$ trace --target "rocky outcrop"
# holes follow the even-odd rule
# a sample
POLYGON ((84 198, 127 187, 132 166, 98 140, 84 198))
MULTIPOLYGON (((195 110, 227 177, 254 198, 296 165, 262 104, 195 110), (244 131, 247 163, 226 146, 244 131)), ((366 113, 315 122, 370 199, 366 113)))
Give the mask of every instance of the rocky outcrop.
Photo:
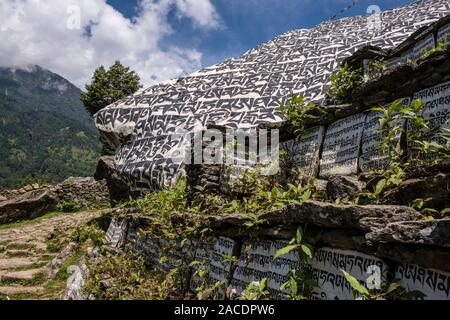
POLYGON ((414 200, 423 199, 425 208, 437 208, 441 210, 444 209, 449 202, 450 192, 450 174, 439 173, 432 176, 407 180, 401 183, 399 187, 389 195, 385 202, 395 202, 404 205, 410 205, 414 200))
POLYGON ((13 199, 0 203, 0 224, 5 224, 23 220, 33 219, 47 212, 54 210, 59 200, 57 194, 53 191, 48 190, 44 191, 30 192, 13 199))
POLYGON ((58 204, 62 202, 72 202, 81 209, 88 209, 103 208, 109 206, 109 196, 105 181, 97 181, 92 178, 70 178, 62 183, 54 186, 46 186, 41 189, 28 191, 21 195, 13 197, 6 201, 0 202, 0 224, 12 223, 17 221, 33 219, 56 209, 58 204))

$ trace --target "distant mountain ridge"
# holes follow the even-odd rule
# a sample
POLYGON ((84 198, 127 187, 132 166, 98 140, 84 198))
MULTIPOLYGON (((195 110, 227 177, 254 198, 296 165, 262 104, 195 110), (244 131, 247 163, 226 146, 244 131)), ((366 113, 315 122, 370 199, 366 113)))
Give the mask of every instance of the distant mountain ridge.
POLYGON ((5 68, 0 68, 0 188, 12 188, 34 180, 50 182, 58 182, 69 176, 87 176, 92 175, 101 149, 97 131, 92 120, 80 100, 81 90, 62 77, 50 71, 37 66, 32 66, 23 69, 5 68))

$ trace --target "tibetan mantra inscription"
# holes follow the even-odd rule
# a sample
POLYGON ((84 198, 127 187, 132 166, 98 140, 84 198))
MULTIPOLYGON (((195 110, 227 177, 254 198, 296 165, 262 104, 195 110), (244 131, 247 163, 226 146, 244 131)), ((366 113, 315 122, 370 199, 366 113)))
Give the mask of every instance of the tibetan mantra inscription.
MULTIPOLYGON (((315 257, 311 264, 304 267, 312 271, 313 279, 320 287, 314 290, 313 298, 323 300, 354 299, 351 287, 345 279, 341 270, 345 270, 363 283, 384 284, 387 267, 383 261, 375 257, 353 251, 346 251, 327 248, 321 248, 316 252, 315 257)), ((273 258, 278 250, 286 246, 287 242, 260 241, 252 243, 245 243, 236 269, 231 282, 231 287, 238 297, 245 290, 250 283, 266 278, 269 291, 274 299, 286 299, 290 289, 280 290, 281 285, 289 279, 289 272, 294 269, 298 270, 302 268, 296 252, 292 250, 289 254, 274 260, 273 258)))
POLYGON ((317 176, 319 171, 320 151, 324 136, 324 126, 319 126, 308 130, 298 138, 294 140, 290 140, 282 144, 282 145, 288 152, 292 158, 294 167, 301 169, 303 173, 309 176, 317 176))
POLYGON ((417 299, 432 300, 450 300, 450 274, 432 269, 426 269, 416 265, 402 264, 397 267, 395 276, 399 281, 400 285, 409 291, 417 291, 418 295, 417 299))
POLYGON ((423 116, 427 122, 430 129, 428 133, 428 141, 437 141, 445 144, 444 140, 438 136, 439 131, 443 129, 450 129, 449 121, 450 117, 450 82, 448 82, 420 91, 414 95, 414 99, 421 99, 426 106, 423 116))
POLYGON ((361 113, 340 120, 332 124, 328 129, 325 136, 321 161, 320 162, 320 176, 324 177, 336 175, 346 175, 357 174, 358 168, 358 160, 362 135, 367 114, 361 113))

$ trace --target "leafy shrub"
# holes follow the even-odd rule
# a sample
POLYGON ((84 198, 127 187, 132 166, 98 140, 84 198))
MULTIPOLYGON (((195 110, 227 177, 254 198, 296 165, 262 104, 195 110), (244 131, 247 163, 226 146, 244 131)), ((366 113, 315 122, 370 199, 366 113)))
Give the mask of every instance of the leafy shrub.
POLYGON ((301 96, 297 96, 293 95, 291 99, 288 100, 286 104, 281 104, 280 109, 288 121, 291 123, 295 130, 295 134, 299 136, 303 134, 305 130, 305 126, 308 120, 314 117, 310 112, 318 107, 315 104, 306 102, 305 98, 301 96))
POLYGON ((270 293, 267 289, 267 282, 268 282, 267 278, 264 278, 257 282, 251 282, 247 287, 242 293, 240 298, 238 299, 243 300, 253 301, 260 300, 269 300, 270 298, 270 293))
POLYGON ((383 287, 379 289, 368 289, 359 282, 360 281, 345 271, 341 270, 346 280, 350 285, 354 294, 356 300, 410 300, 418 298, 423 298, 424 294, 418 291, 409 291, 405 289, 397 282, 393 282, 388 285, 383 287))
POLYGON ((293 251, 297 253, 301 266, 299 269, 290 270, 288 274, 288 280, 281 285, 281 290, 288 289, 292 300, 305 300, 310 298, 314 289, 319 286, 317 284, 313 279, 312 269, 308 267, 314 256, 314 246, 317 241, 317 239, 311 237, 306 234, 302 227, 299 227, 294 238, 289 243, 286 247, 280 249, 275 253, 274 260, 275 260, 293 251))
POLYGON ((103 240, 105 236, 105 232, 95 226, 91 226, 87 225, 88 226, 81 226, 76 229, 75 230, 72 234, 71 237, 72 241, 76 242, 78 244, 82 244, 86 242, 86 241, 90 239, 95 244, 93 245, 99 246, 103 244, 103 240))
POLYGON ((89 274, 86 280, 83 288, 84 294, 99 300, 155 300, 181 298, 174 290, 173 281, 173 275, 170 274, 166 276, 156 271, 149 271, 146 267, 143 258, 130 252, 122 253, 114 254, 107 254, 93 261, 87 263, 89 274))
POLYGON ((62 200, 64 201, 60 201, 57 205, 57 210, 61 212, 70 213, 76 212, 81 210, 81 207, 72 200, 62 200))
POLYGON ((445 50, 447 48, 448 42, 447 38, 444 38, 443 40, 438 43, 436 47, 432 48, 431 50, 425 49, 424 48, 424 52, 421 58, 423 58, 423 59, 428 57, 436 52, 440 52, 445 50))
POLYGON ((333 98, 336 102, 340 103, 347 102, 350 96, 354 89, 361 86, 364 82, 364 77, 362 69, 354 69, 345 63, 338 72, 331 75, 331 85, 327 93, 329 97, 333 98))
POLYGON ((369 79, 373 79, 379 77, 385 73, 388 68, 386 61, 382 57, 381 59, 377 59, 371 60, 368 67, 369 67, 368 74, 369 79))

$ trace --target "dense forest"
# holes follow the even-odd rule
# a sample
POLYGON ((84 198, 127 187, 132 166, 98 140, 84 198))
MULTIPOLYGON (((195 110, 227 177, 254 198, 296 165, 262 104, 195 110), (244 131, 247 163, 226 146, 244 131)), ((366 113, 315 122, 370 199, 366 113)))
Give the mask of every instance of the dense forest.
POLYGON ((94 172, 99 153, 101 149, 96 128, 80 100, 81 91, 69 82, 58 75, 34 65, 26 70, 0 68, 0 188, 15 188, 31 182, 45 182, 54 183, 59 182, 70 176, 91 176, 94 172))

